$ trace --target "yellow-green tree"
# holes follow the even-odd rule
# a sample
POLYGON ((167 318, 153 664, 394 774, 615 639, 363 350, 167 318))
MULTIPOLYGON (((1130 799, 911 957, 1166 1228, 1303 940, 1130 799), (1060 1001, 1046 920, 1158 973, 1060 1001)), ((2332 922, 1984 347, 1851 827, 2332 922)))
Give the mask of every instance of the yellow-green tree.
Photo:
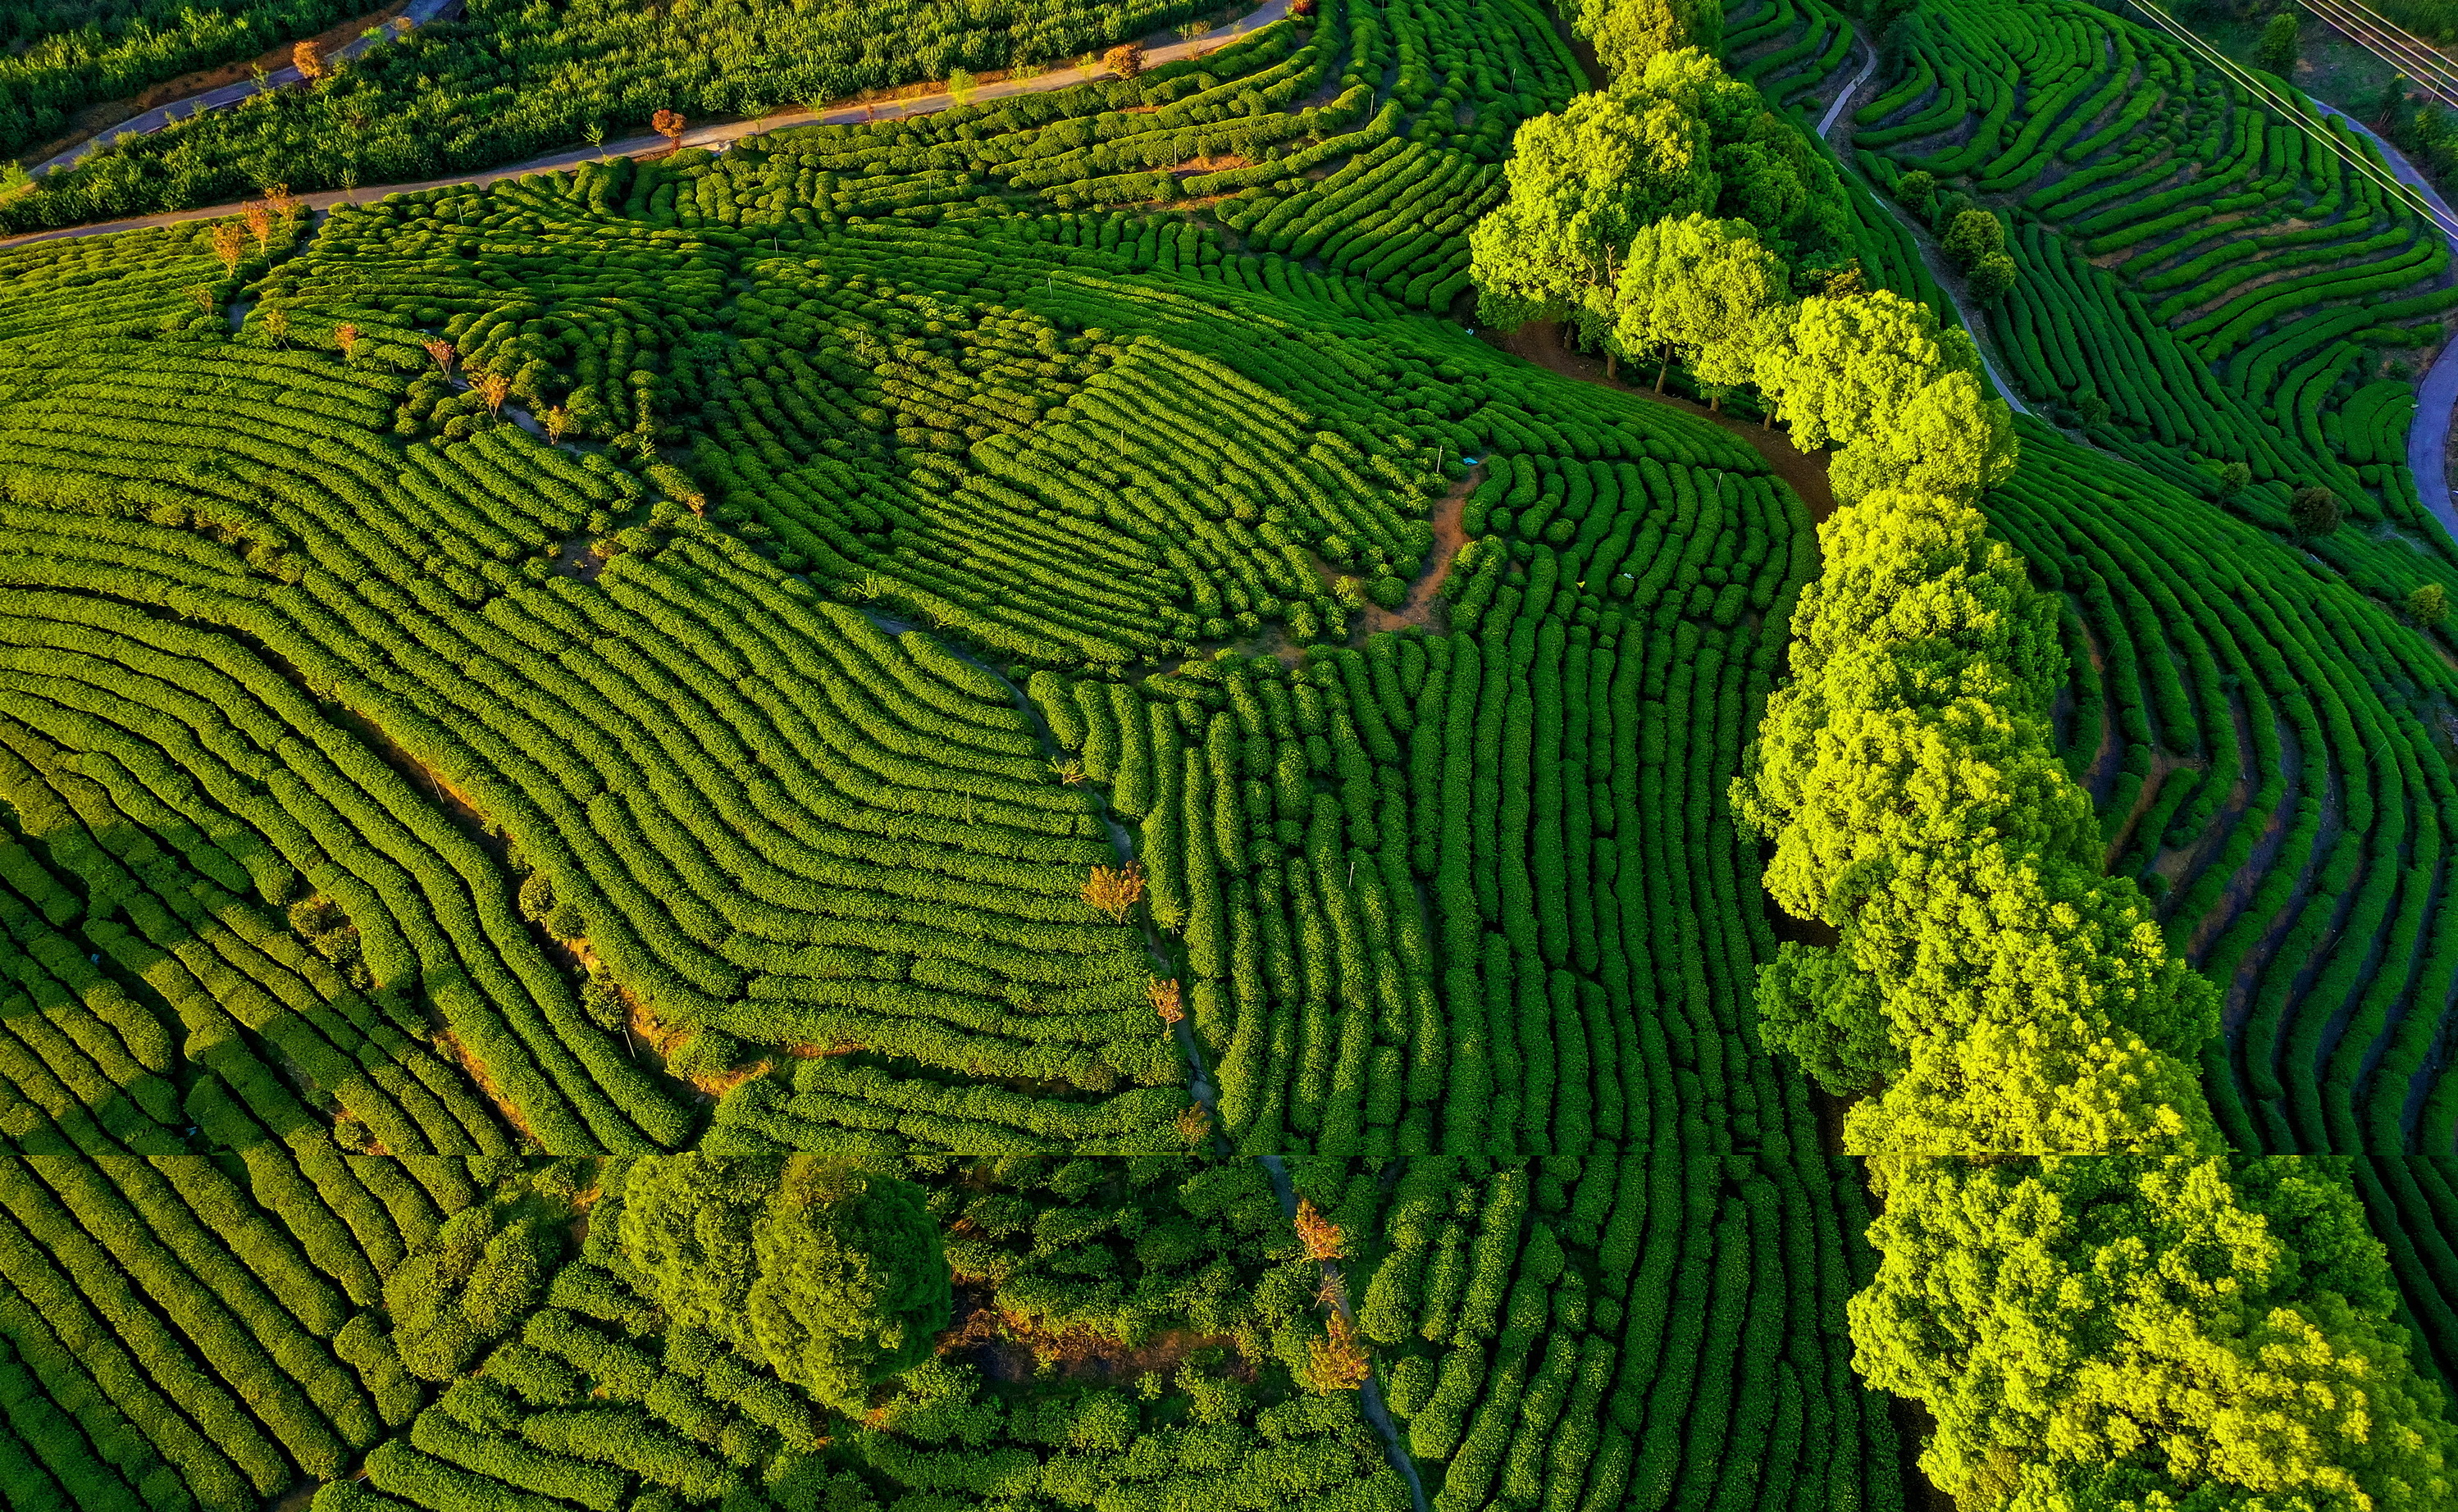
POLYGON ((1781 262, 1758 241, 1744 222, 1720 222, 1697 214, 1647 224, 1635 237, 1615 288, 1614 345, 1632 357, 1653 352, 1660 359, 1656 387, 1661 391, 1666 366, 1679 354, 1702 383, 1736 384, 1748 382, 1754 370, 1756 340, 1768 316, 1789 298, 1788 281, 1781 262))

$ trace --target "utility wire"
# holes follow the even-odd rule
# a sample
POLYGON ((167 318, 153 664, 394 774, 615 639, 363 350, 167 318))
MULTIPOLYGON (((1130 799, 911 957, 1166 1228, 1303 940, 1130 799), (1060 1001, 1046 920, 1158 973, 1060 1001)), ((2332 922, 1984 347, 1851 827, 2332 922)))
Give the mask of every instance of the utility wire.
POLYGON ((2441 212, 2416 189, 2394 176, 2324 126, 2316 125, 2301 107, 2178 22, 2152 0, 2131 0, 2154 24, 2187 46, 2337 155, 2351 168, 2440 230, 2445 237, 2458 241, 2458 222, 2441 212))
POLYGON ((2306 0, 2316 13, 2353 41, 2399 70, 2445 106, 2458 110, 2458 71, 2441 53, 2358 0, 2306 0))

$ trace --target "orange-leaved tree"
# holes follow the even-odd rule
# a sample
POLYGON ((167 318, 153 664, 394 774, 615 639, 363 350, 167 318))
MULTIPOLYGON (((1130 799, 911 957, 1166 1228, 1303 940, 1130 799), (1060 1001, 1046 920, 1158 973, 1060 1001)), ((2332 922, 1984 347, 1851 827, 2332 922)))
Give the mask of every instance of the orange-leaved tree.
POLYGON ((322 78, 325 71, 324 61, 312 40, 302 40, 294 45, 291 55, 292 64, 303 80, 312 84, 322 78))
POLYGON ((1307 1349, 1312 1387, 1319 1392, 1357 1389, 1365 1382, 1370 1373, 1370 1357, 1356 1329, 1346 1316, 1336 1312, 1329 1320, 1325 1338, 1312 1342, 1307 1349))
POLYGON ((1145 882, 1140 867, 1131 862, 1122 869, 1095 864, 1082 893, 1086 901, 1119 923, 1124 923, 1134 905, 1143 898, 1145 882))
POLYGON ((686 126, 685 118, 678 113, 671 109, 660 109, 654 114, 650 122, 652 129, 668 139, 670 143, 670 151, 678 151, 686 126))
POLYGON ((1341 1259, 1344 1253, 1344 1237, 1337 1224, 1320 1211, 1310 1199, 1301 1199, 1294 1222, 1296 1230, 1304 1247, 1308 1258, 1320 1261, 1341 1259))
POLYGON ((1104 66, 1123 79, 1133 79, 1144 71, 1146 63, 1145 50, 1140 43, 1129 42, 1110 48, 1103 57, 1104 66))
POLYGON ((221 222, 215 226, 211 235, 213 249, 229 273, 234 274, 244 254, 245 231, 239 225, 229 222, 221 222))

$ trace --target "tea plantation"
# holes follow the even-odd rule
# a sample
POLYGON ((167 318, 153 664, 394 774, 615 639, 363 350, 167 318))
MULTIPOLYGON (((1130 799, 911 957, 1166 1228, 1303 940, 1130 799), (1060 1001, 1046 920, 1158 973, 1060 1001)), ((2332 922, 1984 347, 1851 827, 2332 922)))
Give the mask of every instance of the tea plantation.
MULTIPOLYGON (((1196 1512, 2429 1509, 2458 1502, 2458 1091, 2446 1072, 2458 935, 2439 812, 2458 796, 2448 488, 2408 471, 2409 441, 2447 431, 2414 384, 2458 300, 2445 227, 2369 138, 2166 31, 2068 0, 1690 6, 1656 0, 1296 0, 1265 6, 472 3, 291 86, 115 144, 0 198, 0 1507, 350 1512, 1196 1512)), ((349 20, 302 4, 54 7, 22 20, 0 151, 55 131, 61 107, 349 20)))

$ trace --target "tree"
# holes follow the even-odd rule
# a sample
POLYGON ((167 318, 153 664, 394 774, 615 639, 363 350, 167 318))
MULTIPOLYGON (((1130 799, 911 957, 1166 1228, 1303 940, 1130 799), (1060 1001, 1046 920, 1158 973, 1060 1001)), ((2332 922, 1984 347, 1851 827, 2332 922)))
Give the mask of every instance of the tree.
POLYGON ((1325 1338, 1308 1342, 1308 1383, 1312 1390, 1323 1393, 1357 1389, 1365 1383, 1371 1374, 1370 1354, 1355 1327, 1344 1315, 1335 1312, 1328 1320, 1325 1338))
POLYGON ((651 117, 651 129, 669 139, 671 153, 680 150, 682 136, 686 128, 685 118, 678 113, 671 109, 659 109, 651 117))
POLYGON ((1902 176, 1894 186, 1893 195, 1898 202, 1924 216, 1928 214, 1931 199, 1937 192, 1938 181, 1934 174, 1926 170, 1914 170, 1902 176))
POLYGON ((2412 104, 2407 92, 2407 80, 2402 75, 2394 75, 2385 83, 2373 114, 2374 123, 2385 137, 2403 146, 2407 143, 2411 127, 2412 104))
POLYGON ((334 326, 331 333, 334 343, 346 362, 352 361, 360 333, 354 324, 344 322, 334 326))
POLYGON ((1957 217, 1968 211, 1976 208, 1976 202, 1968 193, 1955 189, 1933 197, 1931 227, 1933 233, 1943 238, 1957 217))
POLYGON ((1568 319, 1593 336, 1611 328, 1619 265, 1640 226, 1695 214, 1749 222, 1759 241, 1793 267, 1832 259, 1849 240, 1849 210, 1834 169, 1793 126, 1769 112, 1756 89, 1729 77, 1713 58, 1693 49, 1654 56, 1638 74, 1521 125, 1506 170, 1507 198, 1470 232, 1472 269, 1487 321, 1508 325, 1537 318, 1568 319))
POLYGON ((954 69, 949 72, 947 81, 947 92, 955 104, 961 107, 969 104, 976 88, 976 78, 970 72, 963 69, 954 69))
POLYGON ((1952 370, 1921 388, 1882 433, 1852 445, 1830 464, 1830 480, 1839 502, 1849 502, 1880 488, 1895 488, 1968 503, 2012 477, 2020 452, 2010 410, 2003 400, 1989 397, 1978 374, 1952 370))
POLYGON ((1560 113, 1536 117, 1520 126, 1506 170, 1507 198, 1470 231, 1471 267, 1488 321, 1512 324, 1536 317, 1570 318, 1600 329, 1614 321, 1614 293, 1621 259, 1640 227, 1666 217, 1698 213, 1711 207, 1715 195, 1703 125, 1665 101, 1635 102, 1614 93, 1593 93, 1578 96, 1560 113))
POLYGON ((1977 350, 1966 331, 1940 327, 1931 309, 1885 289, 1851 298, 1810 297, 1779 330, 1770 330, 1754 364, 1754 377, 1801 447, 1849 445, 1876 437, 1894 425, 1919 390, 1948 371, 1977 372, 1977 350))
POLYGON ((1986 300, 1998 300, 2010 291, 2020 277, 2018 267, 2011 255, 1999 251, 1987 254, 1979 259, 1968 275, 1968 285, 1974 297, 1986 300))
POLYGON ((2404 602, 2406 612, 2419 623, 2427 627, 2439 625, 2448 615, 2447 592, 2440 584, 2427 583, 2418 586, 2407 594, 2404 602))
POLYGON ((2273 15, 2265 25, 2260 36, 2255 58, 2256 67, 2283 78, 2291 76, 2297 65, 2300 48, 2300 19, 2291 8, 2273 15))
POLYGON ((1968 273, 1986 257, 2003 254, 2006 240, 2004 224, 1993 213, 1976 208, 1960 212, 1948 225, 1942 238, 1942 249, 1957 266, 1968 273))
POLYGON ((322 78, 324 72, 324 62, 312 40, 302 40, 294 45, 291 54, 292 64, 306 83, 313 84, 322 78))
POLYGON ((1112 47, 1103 55, 1103 66, 1121 79, 1132 79, 1139 75, 1146 69, 1146 52, 1141 43, 1130 42, 1112 47))
POLYGON ((1644 226, 1634 238, 1616 286, 1614 338, 1622 350, 1635 354, 1652 350, 1660 356, 1656 387, 1661 393, 1666 369, 1677 352, 1685 356, 1702 383, 1734 384, 1748 382, 1755 364, 1752 339, 1770 311, 1784 300, 1787 281, 1782 264, 1738 222, 1719 222, 1696 214, 1644 226))
POLYGON ((1698 4, 1693 0, 1582 0, 1573 18, 1573 31, 1590 41, 1612 80, 1637 76, 1656 55, 1693 48, 1713 53, 1720 42, 1722 14, 1719 7, 1698 4))
POLYGON ((2218 484, 2218 496, 2222 501, 2234 498, 2252 483, 2253 477, 2249 465, 2241 461, 2226 463, 2219 470, 2218 484))
POLYGON ((1885 1171, 1886 1203, 1870 1234, 1883 1257, 1874 1283, 1849 1304, 1857 1365, 1871 1385, 1922 1398, 1938 1422, 1921 1465, 1958 1504, 2069 1512, 2106 1507, 2428 1507, 2451 1505, 2458 1438, 2442 1416, 2442 1392, 2415 1375, 2386 1264, 2351 1191, 2326 1162, 2294 1158, 2088 1156, 1984 1163, 1936 1159, 1903 1162, 1885 1171))
POLYGON ((1319 1210, 1310 1198, 1301 1198, 1294 1220, 1294 1226, 1304 1247, 1307 1257, 1316 1261, 1336 1260, 1344 1257, 1346 1252, 1344 1235, 1336 1223, 1319 1210))
POLYGON ((2343 512, 2337 495, 2325 487, 2308 486, 2297 489, 2291 498, 2289 508, 2290 522, 2297 534, 2308 540, 2334 532, 2343 524, 2343 512))
POLYGON ((1891 1042, 1875 982, 1832 949, 1786 942, 1780 946, 1776 960, 1760 970, 1756 991, 1764 1042, 1772 1048, 1791 1053, 1828 1092, 1846 1098, 1873 1091, 1901 1068, 1903 1058, 1891 1042))
POLYGON ((821 1401, 858 1414, 870 1388, 928 1357, 935 1338, 952 1320, 951 1277, 937 1232, 918 1189, 898 1178, 856 1170, 811 1155, 724 1156, 691 1152, 642 1158, 626 1177, 620 1233, 624 1251, 673 1322, 711 1329, 821 1401))
POLYGON ((213 249, 225 267, 227 273, 235 275, 238 266, 244 254, 245 232, 239 225, 229 222, 221 222, 215 225, 211 234, 213 249))
POLYGON ((1142 900, 1146 886, 1140 867, 1131 862, 1123 868, 1094 865, 1083 890, 1084 900, 1094 907, 1123 925, 1135 904, 1142 900))

